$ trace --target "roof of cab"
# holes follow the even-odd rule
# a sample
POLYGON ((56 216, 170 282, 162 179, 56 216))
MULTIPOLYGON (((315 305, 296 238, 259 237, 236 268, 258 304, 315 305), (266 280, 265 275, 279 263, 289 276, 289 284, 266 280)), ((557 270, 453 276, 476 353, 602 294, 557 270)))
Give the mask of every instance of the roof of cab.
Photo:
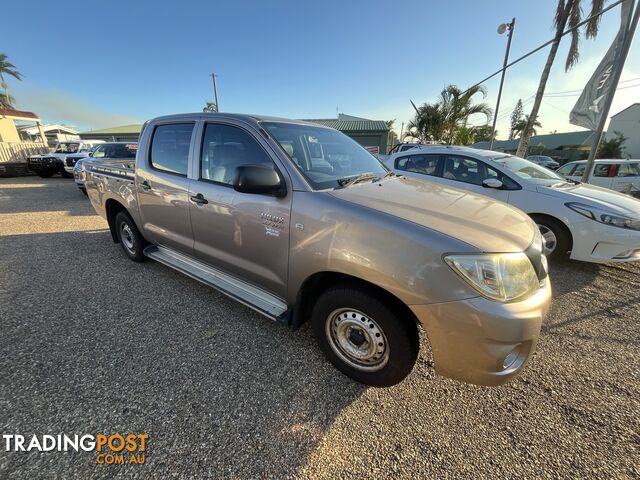
POLYGON ((257 125, 260 122, 273 122, 286 123, 310 126, 322 128, 330 128, 306 121, 269 116, 249 114, 226 113, 226 112, 219 113, 199 112, 193 113, 188 113, 174 114, 156 117, 149 121, 153 123, 171 121, 181 121, 201 119, 204 120, 208 119, 223 118, 240 120, 248 123, 257 125))

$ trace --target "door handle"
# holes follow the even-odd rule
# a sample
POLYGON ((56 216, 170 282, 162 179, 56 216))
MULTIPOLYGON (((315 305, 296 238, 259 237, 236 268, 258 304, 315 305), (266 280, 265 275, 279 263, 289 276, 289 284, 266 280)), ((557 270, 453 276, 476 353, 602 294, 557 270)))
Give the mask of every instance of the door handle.
POLYGON ((144 190, 147 191, 151 189, 151 185, 146 180, 140 183, 140 187, 144 190))
POLYGON ((200 205, 208 204, 208 200, 200 193, 199 193, 194 196, 192 196, 190 197, 191 201, 192 201, 197 204, 200 205))

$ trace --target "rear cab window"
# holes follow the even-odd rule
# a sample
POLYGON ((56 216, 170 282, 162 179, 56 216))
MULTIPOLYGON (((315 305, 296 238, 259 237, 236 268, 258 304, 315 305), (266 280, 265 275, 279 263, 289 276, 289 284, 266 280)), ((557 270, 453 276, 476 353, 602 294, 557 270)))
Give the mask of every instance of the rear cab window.
POLYGON ((174 124, 163 124, 156 126, 152 136, 149 160, 151 167, 157 170, 187 177, 189 153, 192 135, 195 123, 176 123, 174 124))

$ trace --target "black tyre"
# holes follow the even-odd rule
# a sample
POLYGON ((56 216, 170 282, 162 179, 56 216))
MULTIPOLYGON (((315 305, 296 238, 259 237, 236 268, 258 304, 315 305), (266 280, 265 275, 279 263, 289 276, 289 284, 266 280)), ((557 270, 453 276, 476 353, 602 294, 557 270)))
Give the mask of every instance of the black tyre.
POLYGON ((52 177, 54 172, 48 171, 42 171, 37 174, 42 178, 50 178, 52 177))
POLYGON ((315 304, 312 315, 312 329, 322 351, 337 369, 358 382, 377 387, 385 387, 394 385, 402 381, 411 371, 416 361, 419 350, 418 330, 413 319, 403 318, 386 303, 364 289, 345 285, 332 288, 321 295, 315 304))
POLYGON ((121 212, 116 215, 115 224, 118 238, 123 250, 128 257, 134 261, 141 262, 145 260, 143 252, 146 242, 140 233, 131 217, 125 212, 121 212))
POLYGON ((532 218, 537 225, 543 237, 543 251, 549 260, 557 261, 567 259, 572 246, 572 237, 567 227, 561 222, 551 217, 532 215, 532 218))
POLYGON ((63 178, 73 178, 73 174, 68 173, 67 171, 63 169, 61 172, 60 172, 63 178))
POLYGON ((82 193, 86 196, 88 196, 88 195, 87 191, 85 187, 81 187, 80 189, 82 193))

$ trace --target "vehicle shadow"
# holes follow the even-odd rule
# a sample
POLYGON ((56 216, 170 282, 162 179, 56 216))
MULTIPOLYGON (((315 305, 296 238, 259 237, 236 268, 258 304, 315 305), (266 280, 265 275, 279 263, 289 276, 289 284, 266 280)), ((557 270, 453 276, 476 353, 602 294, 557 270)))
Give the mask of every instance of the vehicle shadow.
POLYGON ((562 260, 560 261, 550 262, 549 269, 549 277, 552 283, 553 292, 554 296, 559 296, 580 290, 594 282, 598 275, 602 267, 598 264, 568 260, 562 260))
MULTIPOLYGON (((219 476, 242 478, 292 476, 304 465, 340 412, 364 393, 365 387, 343 376, 324 359, 307 327, 295 333, 208 287, 153 261, 137 264, 128 260, 105 231, 0 236, 0 301, 5 310, 0 317, 0 387, 0 423, 5 430, 26 435, 50 433, 146 433, 150 435, 147 465, 157 475, 179 472, 188 477, 219 476)), ((66 470, 81 478, 136 472, 137 466, 104 466, 97 472, 94 452, 81 452, 76 455, 46 455, 6 456, 2 468, 7 476, 42 475, 66 470)))
POLYGON ((26 177, 0 178, 0 214, 30 213, 41 212, 56 212, 63 211, 72 216, 90 216, 96 214, 87 198, 77 187, 72 179, 56 177, 46 179, 34 176, 26 177))

